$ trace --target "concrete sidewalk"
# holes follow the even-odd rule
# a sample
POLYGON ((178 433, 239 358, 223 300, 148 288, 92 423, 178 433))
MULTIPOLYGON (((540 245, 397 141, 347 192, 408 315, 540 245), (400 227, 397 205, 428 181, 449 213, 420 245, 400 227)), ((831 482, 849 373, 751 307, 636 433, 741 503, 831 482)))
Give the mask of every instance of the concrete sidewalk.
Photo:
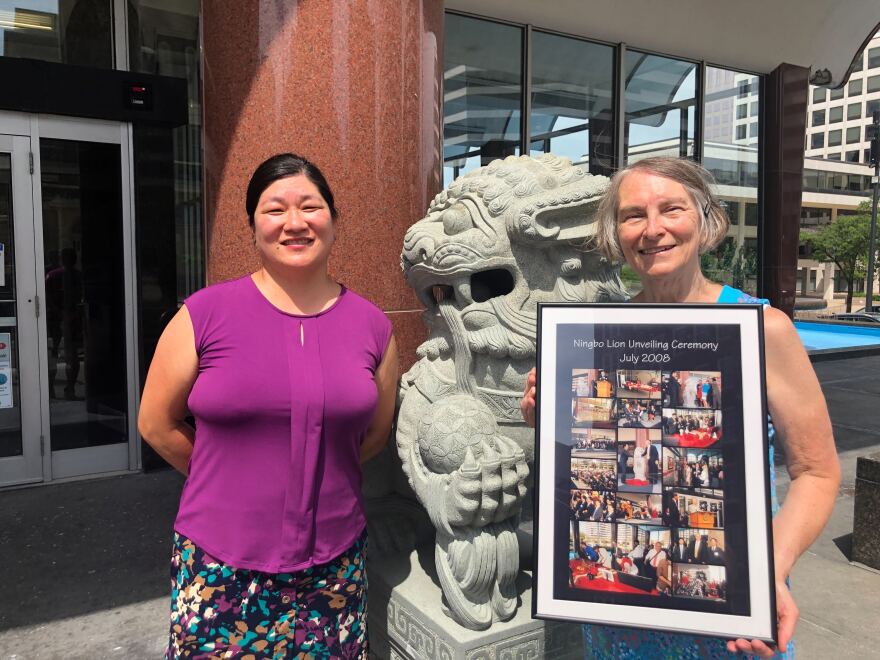
MULTIPOLYGON (((876 622, 880 609, 880 572, 848 563, 853 525, 853 495, 857 456, 880 452, 880 356, 821 362, 815 365, 830 410, 842 471, 842 484, 831 519, 821 535, 795 566, 792 576, 792 589, 802 616, 796 633, 797 657, 806 659, 835 658, 839 659, 880 657, 880 625, 876 622)), ((780 499, 787 490, 789 482, 784 467, 777 471, 780 499)))
MULTIPOLYGON (((172 471, 0 492, 0 562, 7 575, 0 604, 0 658, 44 659, 159 658, 163 654, 168 613, 170 531, 183 479, 172 471)), ((880 451, 880 357, 823 362, 816 365, 831 412, 844 478, 830 523, 795 568, 791 582, 802 615, 796 636, 799 659, 878 657, 880 646, 880 573, 850 564, 848 558, 853 516, 853 491, 856 456, 880 451)), ((784 496, 789 484, 784 467, 778 470, 779 495, 784 496)))

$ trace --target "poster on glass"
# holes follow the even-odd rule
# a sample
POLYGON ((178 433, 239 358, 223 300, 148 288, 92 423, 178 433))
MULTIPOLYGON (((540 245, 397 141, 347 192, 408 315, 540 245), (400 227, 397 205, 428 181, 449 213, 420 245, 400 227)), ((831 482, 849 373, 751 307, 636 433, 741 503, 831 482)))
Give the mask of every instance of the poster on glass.
POLYGON ((776 637, 775 601, 761 308, 756 305, 681 305, 541 304, 538 313, 538 390, 536 449, 535 550, 533 613, 536 617, 773 642, 776 637))

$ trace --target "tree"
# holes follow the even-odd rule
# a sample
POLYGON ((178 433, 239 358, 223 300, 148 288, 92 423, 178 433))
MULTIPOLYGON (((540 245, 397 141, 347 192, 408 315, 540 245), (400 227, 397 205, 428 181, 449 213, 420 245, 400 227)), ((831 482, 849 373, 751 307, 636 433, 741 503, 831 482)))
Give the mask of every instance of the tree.
POLYGON ((747 290, 754 281, 757 273, 757 254, 755 249, 744 245, 738 249, 733 239, 729 237, 714 250, 701 256, 701 269, 712 280, 726 283, 738 289, 747 290))
POLYGON ((802 241, 811 247, 813 257, 821 261, 830 261, 834 263, 847 282, 846 311, 851 312, 854 286, 855 281, 865 277, 866 273, 870 234, 870 203, 864 202, 859 205, 856 215, 839 216, 836 221, 818 230, 802 230, 800 237, 802 241))

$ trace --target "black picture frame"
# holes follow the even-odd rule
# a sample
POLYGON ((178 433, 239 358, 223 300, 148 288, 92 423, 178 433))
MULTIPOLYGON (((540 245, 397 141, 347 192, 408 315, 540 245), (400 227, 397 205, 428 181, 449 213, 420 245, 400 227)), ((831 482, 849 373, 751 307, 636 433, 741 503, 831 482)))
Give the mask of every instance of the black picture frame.
POLYGON ((742 304, 543 303, 538 305, 536 430, 532 615, 536 618, 582 622, 735 639, 758 639, 774 645, 777 635, 762 305, 742 304))

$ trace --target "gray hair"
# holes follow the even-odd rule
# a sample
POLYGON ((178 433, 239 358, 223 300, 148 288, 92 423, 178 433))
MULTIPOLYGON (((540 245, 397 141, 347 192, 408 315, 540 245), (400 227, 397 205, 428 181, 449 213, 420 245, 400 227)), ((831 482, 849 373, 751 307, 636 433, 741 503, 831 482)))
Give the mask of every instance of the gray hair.
POLYGON ((617 234, 620 187, 625 176, 630 172, 639 171, 663 177, 681 184, 694 202, 699 220, 700 254, 713 250, 726 236, 730 222, 724 207, 714 195, 712 189, 716 182, 712 174, 701 165, 689 159, 657 156, 646 158, 635 162, 616 172, 611 179, 609 187, 598 207, 596 215, 597 228, 594 240, 599 251, 611 261, 623 261, 623 254, 617 234))

